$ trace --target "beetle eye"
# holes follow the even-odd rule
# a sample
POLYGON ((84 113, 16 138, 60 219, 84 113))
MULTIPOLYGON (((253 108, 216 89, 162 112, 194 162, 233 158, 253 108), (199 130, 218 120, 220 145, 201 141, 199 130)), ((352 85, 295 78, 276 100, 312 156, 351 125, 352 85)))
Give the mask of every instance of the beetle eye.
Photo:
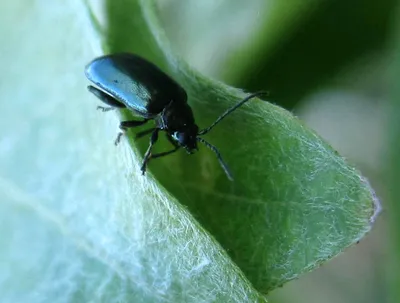
POLYGON ((184 132, 174 132, 172 135, 172 137, 182 145, 186 145, 188 143, 186 142, 189 138, 188 135, 184 132))
POLYGON ((173 139, 174 139, 180 143, 183 143, 184 139, 185 138, 184 133, 180 132, 174 132, 172 135, 173 139))

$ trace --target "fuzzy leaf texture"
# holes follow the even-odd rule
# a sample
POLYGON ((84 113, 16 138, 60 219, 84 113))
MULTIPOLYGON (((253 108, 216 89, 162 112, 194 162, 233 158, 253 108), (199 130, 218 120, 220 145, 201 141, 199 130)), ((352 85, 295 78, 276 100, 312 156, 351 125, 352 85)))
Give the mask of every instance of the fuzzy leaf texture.
MULTIPOLYGON (((0 131, 0 302, 265 302, 264 293, 316 267, 362 238, 370 229, 378 208, 373 192, 364 178, 320 138, 289 113, 267 102, 255 100, 234 113, 205 138, 220 148, 235 177, 234 183, 228 181, 212 153, 205 148, 190 156, 183 152, 152 162, 146 177, 141 176, 139 167, 147 140, 135 142, 131 131, 117 148, 112 143, 117 131, 118 115, 96 111, 97 100, 87 92, 83 69, 91 59, 109 51, 128 51, 141 54, 160 66, 187 89, 197 122, 202 127, 209 125, 218 115, 246 94, 204 77, 186 65, 171 48, 160 24, 153 1, 92 1, 96 6, 80 1, 52 1, 36 0, 24 3, 8 1, 0 4, 0 36, 2 72, 0 82, 0 131)), ((123 120, 131 117, 129 113, 121 112, 123 120)), ((165 142, 160 142, 159 149, 165 148, 165 142)))

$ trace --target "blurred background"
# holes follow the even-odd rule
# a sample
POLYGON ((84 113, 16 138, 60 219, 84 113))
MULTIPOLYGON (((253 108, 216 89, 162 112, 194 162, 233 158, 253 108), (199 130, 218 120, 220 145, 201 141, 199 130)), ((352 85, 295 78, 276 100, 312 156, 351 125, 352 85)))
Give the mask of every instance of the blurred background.
POLYGON ((204 74, 248 91, 266 90, 270 92, 270 101, 291 111, 324 138, 367 177, 383 203, 384 210, 371 233, 358 244, 316 270, 288 283, 268 296, 271 302, 325 302, 329 303, 352 302, 397 302, 390 299, 388 269, 395 265, 390 261, 388 229, 389 218, 387 205, 390 177, 386 169, 389 158, 389 111, 393 78, 392 68, 396 56, 394 39, 400 32, 395 29, 399 2, 392 0, 313 1, 239 0, 204 0, 200 1, 160 0, 159 5, 163 24, 174 48, 188 62, 204 74))

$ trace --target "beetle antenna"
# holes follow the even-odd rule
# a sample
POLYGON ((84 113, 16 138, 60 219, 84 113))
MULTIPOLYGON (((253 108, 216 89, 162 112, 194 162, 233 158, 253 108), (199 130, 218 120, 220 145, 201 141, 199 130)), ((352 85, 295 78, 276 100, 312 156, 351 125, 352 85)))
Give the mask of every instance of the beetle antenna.
POLYGON ((196 137, 197 141, 201 142, 205 145, 215 153, 219 162, 225 173, 230 181, 233 181, 233 178, 231 173, 226 163, 224 162, 220 153, 216 147, 203 139, 204 138, 198 137, 196 137))
POLYGON ((207 133, 223 119, 228 115, 234 111, 248 101, 256 97, 264 95, 268 95, 269 93, 264 91, 260 91, 252 94, 248 96, 242 100, 237 104, 227 110, 221 115, 218 118, 215 122, 208 127, 202 130, 197 134, 199 135, 203 135, 207 133))

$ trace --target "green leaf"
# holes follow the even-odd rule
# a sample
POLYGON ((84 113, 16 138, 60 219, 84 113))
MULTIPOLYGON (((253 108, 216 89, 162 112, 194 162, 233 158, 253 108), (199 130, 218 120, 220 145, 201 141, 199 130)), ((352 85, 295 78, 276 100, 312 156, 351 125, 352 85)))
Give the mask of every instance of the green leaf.
MULTIPOLYGON (((95 110, 96 101, 86 90, 83 68, 92 58, 102 53, 101 46, 110 51, 127 50, 144 55, 164 68, 188 90, 191 105, 200 126, 206 127, 224 110, 246 94, 204 77, 188 67, 171 49, 160 24, 152 1, 109 1, 103 17, 101 8, 77 1, 70 2, 37 0, 30 3, 6 2, 0 5, 0 42, 2 46, 0 90, 0 127, 0 246, 0 302, 260 302, 266 299, 255 290, 265 292, 315 267, 357 241, 369 230, 377 212, 375 196, 364 179, 315 134, 289 113, 268 103, 256 100, 237 111, 205 138, 220 148, 235 177, 234 183, 228 181, 211 151, 201 147, 198 153, 190 156, 182 152, 151 163, 148 175, 142 178, 139 170, 142 153, 147 144, 146 139, 137 146, 129 133, 130 145, 123 142, 116 149, 112 143, 117 131, 118 118, 111 113, 104 114, 95 110)), ((132 116, 123 111, 124 119, 132 116)), ((163 141, 158 147, 166 148, 163 141)))
MULTIPOLYGON (((194 214, 195 218, 221 243, 233 260, 243 271, 256 288, 263 292, 267 292, 330 258, 361 238, 371 228, 371 222, 376 214, 376 200, 367 182, 324 142, 287 111, 268 103, 256 101, 237 112, 206 137, 218 146, 236 177, 234 184, 228 181, 212 153, 206 149, 190 157, 184 153, 160 159, 150 165, 150 170, 164 187, 194 214)), ((224 110, 245 96, 239 91, 203 77, 184 63, 172 50, 155 12, 154 5, 151 1, 141 1, 144 17, 160 52, 164 55, 165 61, 155 61, 162 66, 166 63, 168 72, 187 89, 196 118, 201 127, 207 126, 224 110)), ((111 51, 129 50, 141 54, 134 41, 121 39, 120 45, 112 47, 111 51)), ((125 8, 134 1, 127 2, 109 16, 111 28, 114 20, 118 20, 129 11, 125 8)), ((110 31, 108 40, 115 41, 114 34, 121 36, 124 29, 120 26, 117 33, 110 31)), ((140 147, 143 153, 147 145, 145 141, 140 147)), ((135 25, 132 21, 126 28, 132 29, 135 25)))

